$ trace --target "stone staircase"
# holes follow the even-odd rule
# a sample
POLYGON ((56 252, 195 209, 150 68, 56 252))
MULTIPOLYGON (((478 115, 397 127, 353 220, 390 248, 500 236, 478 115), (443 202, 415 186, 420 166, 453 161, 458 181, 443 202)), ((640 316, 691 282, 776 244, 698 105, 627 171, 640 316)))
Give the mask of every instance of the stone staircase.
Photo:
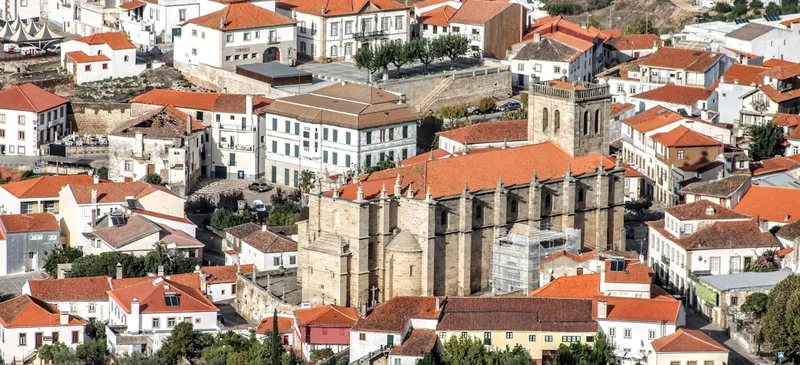
POLYGON ((422 113, 428 111, 431 106, 435 103, 437 97, 450 86, 453 82, 455 78, 451 76, 448 76, 443 79, 431 90, 425 96, 416 106, 417 112, 422 113))

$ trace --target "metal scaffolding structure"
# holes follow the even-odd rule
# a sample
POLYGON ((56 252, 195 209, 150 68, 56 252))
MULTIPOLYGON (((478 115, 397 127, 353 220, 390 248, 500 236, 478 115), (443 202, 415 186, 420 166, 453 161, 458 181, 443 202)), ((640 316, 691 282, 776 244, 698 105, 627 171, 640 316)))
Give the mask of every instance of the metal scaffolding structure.
POLYGON ((502 234, 494 244, 492 256, 492 290, 494 294, 521 291, 526 295, 539 286, 539 268, 543 260, 548 256, 563 250, 577 254, 581 247, 581 230, 569 228, 563 230, 559 230, 546 223, 542 223, 540 228, 530 227, 525 223, 514 225, 511 230, 502 234))

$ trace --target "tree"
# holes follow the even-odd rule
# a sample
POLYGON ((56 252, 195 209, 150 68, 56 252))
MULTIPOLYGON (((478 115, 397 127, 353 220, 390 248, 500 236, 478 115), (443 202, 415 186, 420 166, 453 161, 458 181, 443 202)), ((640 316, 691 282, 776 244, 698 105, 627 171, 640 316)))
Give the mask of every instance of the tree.
POLYGON ((759 161, 765 159, 778 155, 782 155, 782 148, 780 144, 783 134, 781 127, 771 123, 765 123, 750 126, 746 131, 751 140, 748 146, 748 156, 755 161, 759 161))
POLYGON ((438 358, 438 354, 434 351, 427 351, 421 359, 417 360, 416 365, 436 365, 440 364, 440 360, 438 358))
POLYGON ((733 10, 730 4, 726 2, 717 2, 714 7, 714 11, 721 14, 726 13, 727 13, 733 10))
POLYGON ((373 74, 376 70, 374 61, 375 55, 374 51, 372 47, 367 45, 359 48, 356 53, 354 57, 355 64, 358 69, 365 69, 369 72, 368 77, 368 82, 372 83, 373 74))
POLYGON ((160 175, 159 174, 151 173, 152 174, 148 174, 145 178, 145 182, 155 185, 161 185, 162 183, 162 179, 160 175))
POLYGON ((390 48, 391 56, 391 62, 393 66, 397 69, 397 77, 399 78, 401 75, 401 67, 406 64, 412 61, 413 56, 410 51, 409 43, 395 42, 391 42, 386 45, 390 48))
POLYGON ((776 250, 766 250, 754 260, 747 269, 754 272, 771 272, 777 270, 779 265, 776 259, 776 250))
POLYGON ((767 310, 768 297, 767 294, 761 293, 754 293, 746 297, 745 301, 742 305, 740 309, 744 313, 754 320, 760 320, 766 312, 767 310))
POLYGON ((749 4, 749 8, 754 11, 763 8, 763 2, 760 0, 751 0, 749 4))
POLYGON ((106 336, 105 330, 106 326, 104 322, 96 320, 90 320, 87 324, 85 328, 85 335, 94 340, 101 340, 105 342, 106 336))
POLYGON ((210 221, 210 225, 215 228, 220 230, 228 228, 250 222, 258 222, 258 217, 253 211, 244 211, 240 214, 237 212, 233 212, 223 209, 216 209, 212 215, 210 221))
POLYGON ((200 349, 197 347, 196 338, 197 334, 193 333, 193 325, 189 322, 182 322, 177 324, 170 335, 164 341, 161 348, 158 352, 158 356, 167 360, 173 364, 183 357, 198 353, 200 349))
POLYGON ((417 145, 427 149, 432 149, 437 147, 437 133, 443 130, 444 126, 443 120, 439 117, 431 113, 427 113, 423 118, 417 130, 417 145))
POLYGON ((490 97, 485 97, 487 98, 483 98, 479 101, 478 110, 483 114, 485 114, 491 111, 496 107, 496 103, 494 99, 490 97))
POLYGON ((26 180, 31 179, 37 177, 33 170, 27 170, 23 172, 20 177, 20 180, 26 180))
POLYGON ((781 0, 780 5, 782 14, 791 14, 797 12, 798 8, 798 0, 781 0))
POLYGON ((83 252, 79 249, 75 247, 61 247, 60 245, 51 251, 47 252, 45 258, 44 269, 48 274, 49 276, 54 278, 58 276, 57 269, 59 264, 71 263, 83 256, 83 252))
POLYGON ((486 349, 481 340, 475 337, 463 334, 456 336, 451 336, 446 342, 440 358, 444 364, 451 365, 464 365, 479 364, 483 363, 486 356, 486 349))
POLYGON ((771 2, 766 6, 765 10, 765 14, 768 15, 780 15, 781 13, 781 9, 776 3, 772 2, 771 2))
POLYGON ((522 108, 519 109, 510 111, 503 112, 499 118, 498 119, 502 121, 515 120, 519 120, 527 118, 527 111, 522 108))
POLYGON ((465 104, 456 104, 442 107, 439 111, 439 117, 443 119, 449 120, 450 122, 454 122, 466 117, 468 116, 467 108, 465 104))
POLYGON ((388 66, 392 61, 392 57, 393 55, 390 46, 386 45, 383 45, 376 48, 374 52, 372 61, 375 70, 383 70, 384 74, 388 76, 388 66))
POLYGON ((293 203, 287 202, 273 207, 266 219, 266 223, 271 226, 281 226, 292 225, 299 219, 300 207, 293 203))
POLYGON ((641 198, 643 199, 638 199, 629 201, 625 203, 625 209, 634 213, 640 215, 645 211, 652 207, 652 201, 646 198, 641 198))
POLYGON ((98 177, 101 179, 108 179, 108 168, 106 167, 102 167, 97 170, 98 177))
POLYGON ((645 19, 640 19, 632 25, 628 25, 623 27, 623 33, 628 34, 654 34, 659 35, 658 29, 652 26, 652 25, 647 18, 645 19))
POLYGON ((238 202, 244 200, 244 196, 242 191, 233 191, 224 193, 218 195, 217 207, 227 210, 231 212, 235 212, 239 210, 238 202))
POLYGON ((138 352, 135 352, 131 354, 126 354, 118 358, 119 365, 166 365, 171 364, 165 359, 163 359, 157 356, 148 356, 138 352))
POLYGON ((790 275, 773 287, 768 296, 766 312, 761 320, 764 342, 770 344, 773 351, 780 351, 785 353, 791 363, 796 363, 800 356, 800 309, 800 275, 790 275))
POLYGON ((270 336, 270 346, 271 344, 270 352, 271 364, 277 365, 281 363, 281 359, 284 350, 281 343, 281 336, 278 329, 278 322, 277 309, 274 309, 273 318, 273 327, 270 336))
POLYGON ((418 38, 411 40, 408 44, 409 49, 414 58, 418 59, 423 65, 423 72, 427 74, 427 68, 430 63, 436 58, 431 46, 431 41, 426 38, 418 38))
POLYGON ((571 15, 578 14, 583 12, 583 7, 579 3, 573 2, 549 2, 545 5, 545 9, 550 16, 567 15, 571 15))
POLYGON ((89 255, 83 256, 75 260, 72 264, 72 268, 69 274, 70 277, 107 276, 116 276, 116 266, 118 262, 122 265, 124 277, 141 277, 146 275, 143 258, 120 252, 105 252, 98 255, 89 255))
POLYGON ((602 365, 615 364, 614 346, 608 339, 608 338, 603 332, 598 332, 595 336, 593 345, 589 354, 589 364, 602 365))
POLYGON ((40 359, 46 361, 54 361, 56 355, 61 352, 65 351, 71 353, 70 349, 62 342, 56 342, 52 344, 44 344, 40 346, 38 350, 40 359))
POLYGON ((313 188, 313 184, 315 180, 315 176, 314 172, 306 169, 301 172, 299 176, 299 180, 298 187, 302 192, 307 193, 313 188))
POLYGON ((83 360, 86 365, 101 365, 105 364, 105 357, 108 353, 106 346, 106 342, 103 341, 92 340, 80 345, 76 349, 76 355, 78 359, 83 360))
POLYGON ((368 167, 365 168, 365 173, 371 173, 388 169, 395 168, 397 164, 393 161, 389 160, 382 160, 384 161, 379 161, 379 162, 372 166, 368 167))
POLYGON ((447 56, 451 61, 451 66, 457 58, 467 53, 469 49, 469 40, 464 36, 458 33, 449 33, 435 39, 434 43, 439 45, 436 48, 438 49, 437 53, 442 57, 447 56))
POLYGON ((596 18, 594 17, 590 17, 587 23, 588 28, 589 27, 593 27, 599 29, 601 29, 601 25, 600 21, 596 18))

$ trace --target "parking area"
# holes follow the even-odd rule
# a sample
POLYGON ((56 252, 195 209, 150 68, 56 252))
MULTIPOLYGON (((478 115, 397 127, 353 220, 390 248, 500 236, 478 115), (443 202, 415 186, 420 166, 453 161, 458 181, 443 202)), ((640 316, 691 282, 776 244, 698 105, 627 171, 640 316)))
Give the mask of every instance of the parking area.
POLYGON ((0 277, 0 298, 5 299, 18 296, 22 294, 22 286, 29 280, 43 279, 47 277, 47 274, 43 271, 33 271, 20 274, 9 275, 0 277))
MULTIPOLYGON (((190 196, 204 195, 217 196, 220 194, 237 191, 242 191, 244 198, 251 207, 254 200, 260 200, 269 207, 271 199, 276 190, 274 187, 268 191, 264 192, 249 190, 248 187, 252 181, 248 180, 228 179, 206 179, 200 183, 200 187, 190 196)), ((283 191, 289 191, 284 186, 283 191)))
MULTIPOLYGON (((322 63, 313 62, 297 65, 299 69, 312 73, 314 77, 332 80, 343 80, 362 83, 367 83, 369 80, 368 71, 364 69, 358 69, 353 61, 343 61, 342 62, 322 63)), ((427 74, 440 74, 444 72, 450 72, 464 70, 480 70, 492 68, 486 66, 471 64, 453 63, 446 61, 429 64, 427 70, 427 74)), ((398 74, 396 69, 390 65, 389 70, 389 81, 395 80, 399 78, 409 78, 424 75, 424 68, 422 64, 418 63, 413 63, 403 66, 398 74)), ((381 82, 382 71, 377 71, 373 77, 373 81, 381 82)))

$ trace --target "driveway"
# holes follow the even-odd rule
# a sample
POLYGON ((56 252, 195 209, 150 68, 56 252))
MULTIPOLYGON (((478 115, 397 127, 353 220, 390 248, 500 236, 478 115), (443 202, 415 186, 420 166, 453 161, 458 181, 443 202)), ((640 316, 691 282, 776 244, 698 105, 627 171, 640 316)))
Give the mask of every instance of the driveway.
POLYGON ((22 288, 25 283, 30 280, 43 279, 47 277, 47 274, 43 271, 33 271, 20 274, 9 275, 0 277, 0 301, 9 299, 18 296, 22 294, 22 288))
POLYGON ((759 363, 764 363, 765 359, 750 355, 730 338, 727 333, 715 325, 711 324, 704 318, 695 311, 687 308, 686 313, 686 327, 697 329, 701 330, 718 342, 726 346, 730 351, 728 364, 733 365, 747 365, 759 363))

